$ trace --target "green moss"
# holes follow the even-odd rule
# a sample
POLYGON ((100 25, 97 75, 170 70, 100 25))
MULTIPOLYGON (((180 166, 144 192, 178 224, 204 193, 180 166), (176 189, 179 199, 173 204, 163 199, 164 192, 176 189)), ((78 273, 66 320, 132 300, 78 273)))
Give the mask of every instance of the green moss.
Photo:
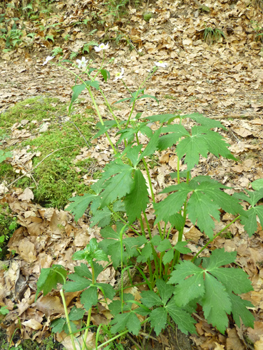
MULTIPOLYGON (((29 186, 33 192, 35 197, 35 201, 46 207, 53 207, 62 208, 68 203, 68 199, 72 197, 73 192, 77 194, 87 192, 88 188, 81 180, 81 174, 88 173, 91 160, 86 158, 83 162, 73 163, 81 148, 91 146, 90 139, 94 132, 94 121, 93 116, 85 113, 84 115, 77 114, 71 115, 69 120, 66 119, 67 115, 67 108, 65 104, 54 98, 44 97, 41 96, 23 101, 5 113, 1 115, 0 124, 0 131, 6 138, 11 135, 11 127, 16 123, 21 123, 22 119, 30 121, 23 126, 18 124, 18 129, 25 130, 29 132, 32 136, 12 146, 3 148, 5 151, 9 151, 28 148, 27 151, 32 153, 37 152, 37 155, 33 157, 31 173, 17 181, 15 186, 24 189, 29 186), (39 129, 45 122, 49 123, 47 131, 39 133, 39 129), (76 167, 81 171, 77 172, 76 167)), ((22 175, 17 173, 7 161, 1 164, 0 176, 9 184, 22 175)))
POLYGON ((7 249, 6 245, 9 239, 16 228, 17 227, 16 218, 17 217, 13 217, 9 208, 8 204, 0 204, 0 260, 4 260, 5 257, 7 253, 7 249))
MULTIPOLYGON (((17 122, 21 122, 21 120, 26 119, 30 121, 30 122, 34 120, 41 121, 44 119, 49 118, 55 119, 57 116, 58 104, 63 105, 63 110, 66 115, 66 105, 61 103, 58 99, 48 97, 38 96, 36 97, 27 99, 24 101, 18 103, 13 107, 9 110, 1 115, 0 124, 0 128, 4 128, 6 129, 10 128, 13 124, 17 122)), ((61 108, 58 109, 61 111, 61 108)))
POLYGON ((155 168, 154 167, 159 165, 159 156, 154 154, 149 157, 149 161, 148 163, 151 169, 155 168))
POLYGON ((178 99, 174 96, 172 95, 171 95, 165 95, 164 98, 174 100, 178 99))
POLYGON ((222 233, 220 236, 225 238, 228 239, 232 239, 233 237, 232 233, 230 232, 224 232, 226 233, 222 233))

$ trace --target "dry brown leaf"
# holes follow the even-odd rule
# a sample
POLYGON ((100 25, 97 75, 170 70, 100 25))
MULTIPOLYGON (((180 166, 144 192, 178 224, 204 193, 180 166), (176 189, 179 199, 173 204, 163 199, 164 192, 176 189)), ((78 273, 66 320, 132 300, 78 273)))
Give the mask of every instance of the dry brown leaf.
POLYGON ((226 350, 244 350, 245 348, 241 341, 240 340, 235 329, 227 329, 227 332, 228 336, 226 340, 226 350))
POLYGON ((64 314, 64 310, 60 297, 55 295, 47 295, 41 297, 37 300, 36 305, 37 309, 43 312, 46 316, 46 317, 50 316, 54 314, 64 314))
POLYGON ((260 340, 256 341, 254 345, 254 349, 257 350, 263 350, 263 335, 262 337, 261 335, 260 340))

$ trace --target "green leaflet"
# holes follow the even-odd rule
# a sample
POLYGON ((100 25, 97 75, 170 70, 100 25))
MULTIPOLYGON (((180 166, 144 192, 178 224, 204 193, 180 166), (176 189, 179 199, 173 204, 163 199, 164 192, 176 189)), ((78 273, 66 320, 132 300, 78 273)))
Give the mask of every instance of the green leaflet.
POLYGON ((176 266, 176 270, 172 272, 171 277, 168 283, 176 285, 174 291, 176 304, 181 307, 186 305, 195 299, 201 300, 205 316, 208 322, 217 327, 223 334, 228 325, 228 319, 227 314, 233 312, 235 319, 242 318, 243 322, 247 322, 243 317, 248 317, 248 312, 251 316, 248 319, 247 323, 251 325, 253 316, 248 311, 245 306, 250 305, 242 302, 231 292, 240 293, 244 293, 253 290, 247 275, 244 271, 234 268, 223 268, 220 266, 235 262, 236 253, 227 253, 223 249, 219 249, 212 252, 211 257, 206 259, 202 269, 189 261, 184 261, 176 266), (240 305, 240 311, 238 307, 240 305))

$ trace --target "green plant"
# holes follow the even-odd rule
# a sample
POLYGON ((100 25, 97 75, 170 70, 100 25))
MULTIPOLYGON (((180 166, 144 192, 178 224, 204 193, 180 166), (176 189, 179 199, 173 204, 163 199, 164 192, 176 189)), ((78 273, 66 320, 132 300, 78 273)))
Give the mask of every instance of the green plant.
POLYGON ((71 35, 69 34, 67 34, 64 36, 64 40, 67 41, 70 39, 71 35))
MULTIPOLYGON (((62 53, 62 49, 59 47, 57 47, 53 49, 52 54, 55 56, 58 54, 62 53)), ((47 40, 51 40, 54 44, 54 36, 51 34, 49 34, 45 36, 46 41, 47 40)))
POLYGON ((8 240, 12 235, 17 226, 17 224, 16 217, 12 217, 11 213, 7 204, 0 204, 0 257, 1 261, 5 256, 7 254, 7 250, 6 243, 8 240))
MULTIPOLYGON (((255 191, 246 191, 230 196, 225 191, 228 187, 207 176, 192 177, 192 171, 199 162, 200 156, 207 157, 209 153, 236 161, 223 137, 212 129, 225 127, 219 122, 205 117, 198 113, 183 116, 171 113, 142 117, 142 113, 133 114, 136 102, 140 99, 151 98, 159 102, 155 97, 144 93, 144 84, 155 73, 159 66, 165 67, 166 63, 158 62, 136 91, 132 93, 127 86, 130 96, 115 103, 128 102, 132 109, 126 121, 119 120, 114 114, 96 78, 100 72, 106 82, 111 75, 104 67, 104 58, 100 68, 94 68, 83 58, 78 64, 81 74, 75 76, 83 83, 74 86, 69 111, 70 115, 73 104, 84 89, 88 90, 99 119, 98 132, 94 138, 105 134, 115 154, 115 159, 106 165, 100 179, 90 187, 93 192, 72 198, 67 210, 74 214, 76 222, 89 206, 92 215, 90 226, 98 225, 103 239, 100 243, 93 237, 85 249, 75 253, 72 259, 86 261, 75 267, 73 274, 68 274, 64 267, 57 265, 42 270, 37 285, 37 295, 42 289, 44 296, 59 284, 63 284, 60 290, 65 312, 65 319, 55 320, 52 325, 54 333, 64 331, 71 336, 73 349, 76 350, 74 334, 83 330, 83 344, 80 348, 84 350, 87 336, 91 326, 91 310, 99 303, 107 305, 113 317, 110 332, 113 336, 99 345, 100 326, 96 331, 96 349, 102 348, 129 332, 137 336, 143 324, 148 323, 157 335, 173 320, 183 333, 195 333, 195 320, 192 316, 198 305, 202 308, 207 321, 224 334, 229 322, 228 315, 232 314, 235 323, 240 327, 240 319, 247 326, 253 327, 254 317, 247 308, 252 306, 251 302, 241 299, 238 295, 253 290, 247 274, 235 264, 236 252, 226 252, 222 249, 213 250, 208 258, 201 253, 220 235, 239 219, 250 237, 257 230, 257 216, 263 226, 263 207, 256 204, 263 196, 263 187, 259 188, 255 191), (156 201, 149 169, 149 157, 169 148, 173 149, 178 158, 177 171, 171 174, 174 183, 162 191, 166 196, 161 202, 156 201), (187 219, 208 237, 207 243, 196 253, 192 253, 182 235, 187 219), (115 290, 111 285, 97 282, 98 275, 110 264, 121 271, 121 282, 115 290), (135 300, 133 295, 124 293, 124 289, 133 285, 133 277, 136 270, 148 290, 141 292, 140 302, 135 300), (100 91, 114 119, 105 121, 101 117, 92 89, 100 91), (68 312, 65 300, 64 292, 75 292, 81 291, 80 301, 84 309, 73 308, 68 312), (219 232, 215 233, 215 220, 219 221, 222 210, 236 216, 219 232), (158 235, 152 235, 152 227, 147 217, 148 207, 153 207, 158 235), (178 242, 173 246, 168 238, 175 230, 178 231, 178 242), (140 132, 150 140, 145 148, 139 141, 140 132), (192 254, 192 260, 181 260, 181 254, 192 254), (115 145, 110 137, 109 130, 119 138, 115 145), (83 327, 82 320, 85 310, 89 313, 83 327), (249 210, 244 210, 240 202, 249 203, 249 210), (150 196, 141 167, 147 175, 150 196), (113 215, 116 222, 115 230, 110 226, 113 215), (186 165, 186 170, 180 172, 180 161, 186 165), (195 122, 195 126, 189 127, 189 119, 195 122), (82 74, 87 74, 89 80, 83 80, 82 74), (138 315, 144 316, 144 320, 140 322, 138 315), (149 126, 155 124, 154 132, 149 126), (116 293, 120 299, 113 299, 116 293), (102 267, 100 261, 107 262, 102 267), (79 321, 78 327, 73 321, 79 321)), ((95 51, 105 50, 108 46, 100 45, 95 51)), ((115 79, 121 79, 125 85, 122 71, 115 79)), ((255 186, 262 186, 258 181, 255 186)))
POLYGON ((1 315, 5 315, 9 313, 9 311, 6 306, 2 306, 0 309, 0 313, 1 315))
POLYGON ((146 22, 150 22, 148 21, 153 17, 153 13, 149 12, 145 12, 144 14, 143 12, 143 17, 146 22))
POLYGON ((77 57, 78 56, 78 52, 71 52, 70 57, 71 60, 77 57))
POLYGON ((204 30, 203 36, 204 40, 207 44, 212 44, 219 41, 221 38, 225 38, 225 34, 220 30, 216 28, 206 27, 204 30))
POLYGON ((0 150, 0 163, 1 163, 9 157, 12 157, 12 153, 10 152, 6 152, 2 150, 0 150))
POLYGON ((119 18, 125 11, 126 4, 130 1, 128 0, 109 0, 105 2, 105 4, 107 8, 107 12, 105 16, 105 17, 109 16, 110 17, 119 18))
POLYGON ((55 47, 52 51, 52 56, 55 56, 60 55, 64 52, 63 51, 61 47, 55 47))
POLYGON ((7 49, 11 48, 15 48, 17 46, 22 42, 21 38, 22 34, 22 31, 21 30, 16 28, 16 25, 14 25, 10 31, 6 34, 4 38, 5 38, 6 42, 6 47, 7 49))
POLYGON ((90 48, 94 46, 98 46, 98 43, 93 41, 87 43, 85 43, 82 49, 82 51, 83 55, 86 51, 89 53, 90 48))

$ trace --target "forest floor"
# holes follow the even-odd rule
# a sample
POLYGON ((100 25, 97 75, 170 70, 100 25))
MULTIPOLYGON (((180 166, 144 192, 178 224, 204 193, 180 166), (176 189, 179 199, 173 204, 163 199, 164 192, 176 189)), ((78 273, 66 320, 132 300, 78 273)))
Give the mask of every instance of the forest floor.
MULTIPOLYGON (((25 339, 34 339, 41 343, 43 338, 50 334, 50 323, 56 309, 56 315, 63 311, 61 302, 55 292, 45 301, 34 301, 36 286, 41 267, 49 267, 53 262, 61 264, 73 271, 74 265, 71 258, 76 249, 83 249, 92 237, 99 237, 99 227, 90 228, 86 215, 76 223, 72 215, 64 210, 69 198, 87 191, 93 180, 98 178, 103 168, 114 156, 104 136, 92 140, 98 120, 89 95, 84 91, 76 102, 72 115, 67 120, 67 108, 70 102, 75 79, 73 72, 79 72, 67 61, 62 68, 58 57, 74 61, 83 57, 93 60, 94 67, 115 58, 105 65, 112 77, 106 82, 101 79, 101 87, 116 115, 122 120, 126 120, 130 110, 125 104, 113 105, 118 100, 129 95, 121 81, 112 79, 124 67, 124 80, 130 91, 135 91, 153 68, 156 62, 163 61, 168 65, 159 69, 146 84, 145 93, 158 97, 159 103, 152 99, 141 99, 136 105, 134 113, 144 112, 144 116, 166 113, 190 114, 196 112, 220 121, 226 128, 222 133, 239 162, 213 157, 203 158, 194 171, 196 175, 207 175, 236 190, 251 189, 251 182, 263 178, 263 93, 263 48, 261 38, 263 31, 263 15, 260 1, 223 1, 187 2, 159 0, 148 4, 126 5, 126 13, 120 18, 101 3, 78 0, 54 2, 49 16, 40 17, 43 28, 29 18, 22 20, 26 27, 21 29, 20 46, 2 51, 0 65, 0 150, 11 151, 13 155, 0 165, 0 223, 2 230, 8 225, 13 234, 8 243, 8 252, 0 266, 0 307, 6 305, 9 312, 2 320, 1 326, 7 331, 7 341, 12 342, 12 335, 18 330, 17 346, 25 339), (93 50, 94 43, 109 43, 109 49, 98 53, 93 50), (44 66, 43 64, 47 56, 56 56, 44 66), (152 14, 146 21, 145 12, 152 14), (78 128, 85 137, 79 137, 78 128), (41 232, 41 242, 37 239, 41 232)), ((263 230, 259 223, 257 232, 249 238, 240 222, 236 222, 227 233, 217 238, 208 249, 224 248, 228 252, 237 251, 237 263, 249 276, 255 290, 242 296, 254 305, 252 311, 256 319, 254 329, 235 325, 232 321, 224 336, 206 322, 201 313, 196 315, 198 336, 192 335, 179 341, 170 329, 148 342, 148 349, 180 349, 225 350, 263 349, 263 243, 263 230)), ((177 160, 171 152, 161 152, 152 159, 151 175, 154 180, 154 189, 157 193, 169 181, 169 174, 175 169, 177 160)), ((205 245, 206 239, 193 225, 185 229, 185 237, 191 241, 193 247, 205 245)), ((101 95, 95 92, 98 107, 105 120, 111 117, 101 95)), ((122 342, 126 349, 136 349, 134 341, 139 347, 142 341, 131 337, 122 342)), ((114 284, 116 280, 114 269, 108 269, 104 277, 108 283, 114 284)), ((1 11, 9 18, 16 18, 15 8, 8 7, 1 11)), ((93 325, 104 322, 105 315, 93 315, 93 325)), ((69 349, 71 345, 58 333, 55 339, 69 349)), ((224 225, 218 222, 215 232, 219 232, 224 225)), ((77 295, 71 295, 72 304, 77 295)), ((9 2, 17 5, 15 0, 9 2)))

